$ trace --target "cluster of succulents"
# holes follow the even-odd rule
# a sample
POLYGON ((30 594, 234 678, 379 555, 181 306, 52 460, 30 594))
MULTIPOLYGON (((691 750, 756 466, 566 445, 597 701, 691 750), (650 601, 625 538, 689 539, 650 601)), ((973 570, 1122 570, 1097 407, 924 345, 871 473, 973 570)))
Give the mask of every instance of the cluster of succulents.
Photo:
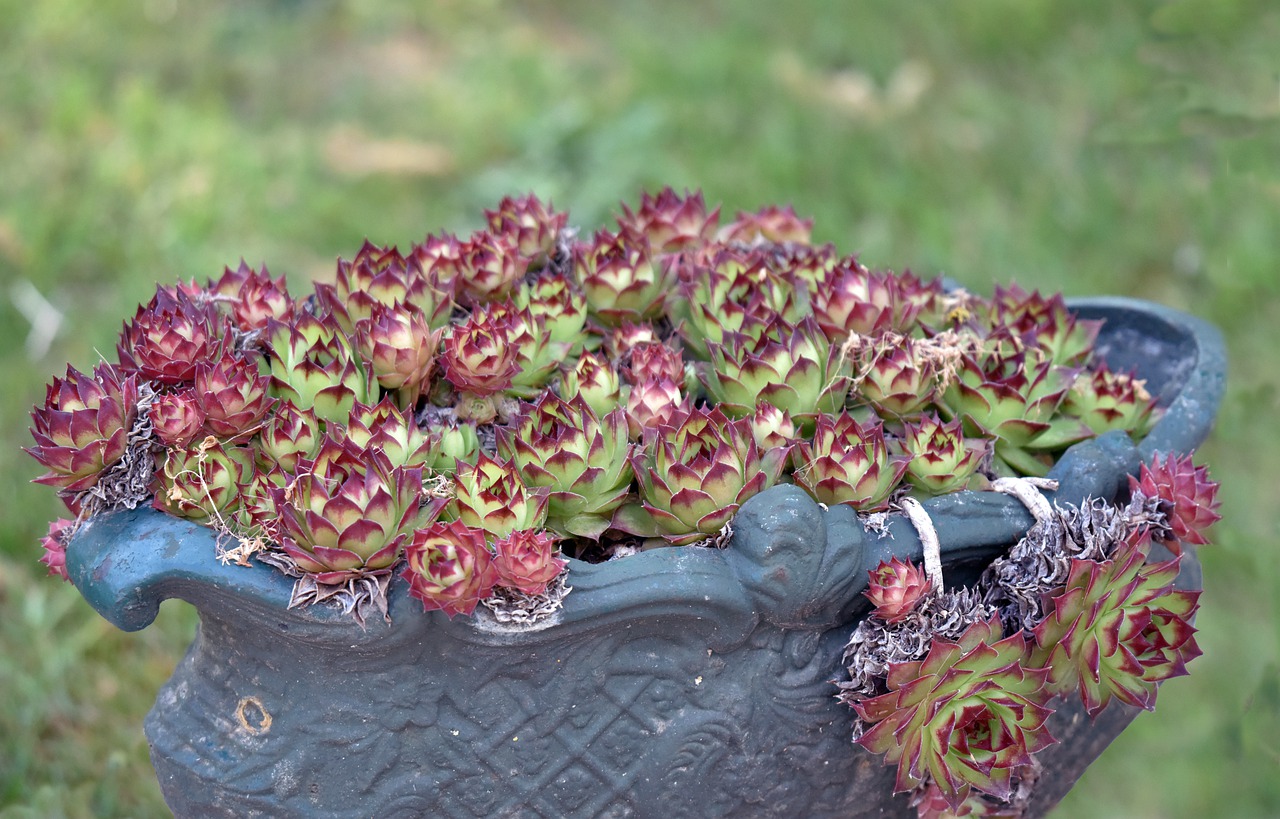
MULTIPOLYGON (((731 519, 744 500, 780 482, 795 482, 819 501, 877 513, 905 495, 925 497, 978 486, 998 475, 1044 474, 1067 445, 1110 428, 1141 436, 1155 417, 1154 403, 1134 374, 1112 371, 1092 352, 1098 324, 1076 318, 1061 299, 1004 287, 987 300, 903 273, 879 272, 810 239, 811 222, 775 206, 726 221, 700 197, 666 190, 623 209, 616 228, 580 237, 566 215, 530 196, 504 199, 471 236, 431 235, 406 251, 367 244, 307 294, 292 293, 284 279, 243 264, 213 280, 161 286, 120 333, 117 361, 55 380, 34 417, 32 454, 48 471, 36 480, 56 487, 76 519, 148 499, 163 512, 208 524, 242 545, 226 553, 243 560, 253 553, 299 578, 312 601, 351 583, 385 582, 400 566, 414 595, 428 607, 462 614, 503 589, 541 594, 569 556, 596 561, 638 548, 726 543, 731 519)), ((45 543, 57 553, 75 526, 60 523, 45 543)))
POLYGON ((1089 500, 1079 507, 1055 507, 1005 556, 992 563, 974 587, 944 590, 915 565, 894 559, 872 570, 867 595, 875 610, 855 631, 845 652, 851 679, 841 685, 841 697, 857 711, 856 742, 897 767, 896 791, 910 791, 920 817, 1021 815, 1038 769, 1034 755, 1055 742, 1046 724, 1056 698, 1078 695, 1088 716, 1096 716, 1113 700, 1151 710, 1161 681, 1187 673, 1186 664, 1200 654, 1191 624, 1200 593, 1175 588, 1183 545, 1205 544, 1204 531, 1217 520, 1217 485, 1189 457, 1169 456, 1143 465, 1125 504, 1089 500), (1156 548, 1170 559, 1151 562, 1156 548))

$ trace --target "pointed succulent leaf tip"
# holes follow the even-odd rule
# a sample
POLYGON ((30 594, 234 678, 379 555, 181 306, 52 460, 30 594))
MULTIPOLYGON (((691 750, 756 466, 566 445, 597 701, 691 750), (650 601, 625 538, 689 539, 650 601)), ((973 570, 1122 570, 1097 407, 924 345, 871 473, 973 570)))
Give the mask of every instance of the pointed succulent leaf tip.
POLYGON ((577 244, 573 251, 573 268, 576 279, 583 292, 591 317, 605 326, 617 326, 624 322, 640 323, 656 319, 663 313, 667 295, 676 280, 671 264, 655 255, 644 235, 614 234, 601 230, 596 233, 592 243, 577 244))
POLYGON ((812 440, 799 442, 794 453, 795 470, 794 481, 819 502, 827 504, 846 504, 861 512, 874 512, 887 508, 889 497, 900 481, 908 466, 908 457, 891 454, 884 435, 883 425, 877 421, 862 425, 852 416, 843 410, 838 416, 818 415, 812 440))
MULTIPOLYGON (((692 408, 679 411, 667 423, 646 429, 643 449, 631 455, 640 486, 640 496, 647 523, 654 529, 631 533, 644 536, 660 536, 678 546, 717 535, 745 500, 778 482, 789 450, 784 447, 761 452, 753 436, 749 419, 730 420, 721 410, 692 408)), ((638 522, 629 518, 614 524, 630 532, 638 522)))
POLYGON ((68 493, 80 492, 94 486, 103 472, 124 457, 138 402, 137 378, 131 374, 124 374, 113 365, 100 364, 91 375, 81 373, 68 365, 64 378, 55 378, 48 387, 43 405, 33 407, 31 433, 36 445, 25 450, 49 471, 33 480, 40 484, 56 487, 68 493))
POLYGON ((1165 513, 1171 538, 1164 544, 1176 553, 1180 553, 1180 544, 1203 545, 1207 543, 1204 533, 1221 517, 1218 511, 1220 503, 1217 497, 1219 484, 1209 478, 1207 467, 1194 465, 1192 453, 1182 457, 1170 452, 1162 462, 1158 453, 1149 464, 1143 464, 1138 478, 1130 477, 1130 490, 1151 499, 1159 498, 1160 508, 1165 513))
POLYGON ((944 422, 935 414, 921 417, 917 423, 904 423, 904 446, 911 459, 907 466, 906 478, 915 488, 933 495, 947 494, 965 488, 977 470, 988 449, 987 441, 965 438, 962 421, 944 422))
POLYGON ((299 461, 298 471, 283 488, 273 489, 273 499, 279 514, 279 545, 302 571, 314 574, 320 583, 338 583, 353 577, 384 572, 397 560, 408 534, 419 521, 423 471, 418 467, 394 467, 381 452, 361 449, 352 440, 340 440, 326 435, 314 460, 299 461))
POLYGON ((501 538, 517 530, 543 528, 547 520, 548 492, 545 488, 526 487, 515 464, 509 459, 499 460, 481 452, 475 464, 459 463, 454 480, 454 497, 445 510, 446 517, 473 528, 483 530, 490 538, 501 538))
POLYGON ((514 322, 509 313, 479 308, 445 337, 440 354, 440 362, 444 377, 461 392, 480 397, 487 397, 510 387, 514 377, 519 371, 519 348, 509 342, 514 322))
POLYGON ((518 530, 494 542, 494 566, 498 575, 497 584, 532 596, 544 593, 548 585, 566 566, 568 562, 556 555, 556 539, 548 533, 531 530, 518 530))
POLYGON ((414 305, 397 302, 392 305, 377 304, 372 307, 369 317, 361 320, 355 325, 355 341, 364 359, 369 363, 373 377, 383 389, 400 392, 402 404, 406 407, 411 406, 424 389, 435 365, 435 357, 443 330, 433 330, 426 315, 414 305))
POLYGON ((125 325, 117 345, 121 371, 138 374, 140 378, 167 386, 178 386, 192 383, 198 363, 219 360, 229 345, 227 321, 220 316, 211 302, 196 303, 184 290, 160 287, 149 304, 140 307, 132 321, 125 325))
POLYGON ((501 200, 496 210, 484 210, 489 230, 509 243, 524 258, 536 261, 542 256, 543 263, 554 250, 559 233, 567 227, 568 213, 555 211, 550 202, 544 205, 533 193, 520 197, 506 197, 501 200))
POLYGON ((256 364, 240 356, 228 354, 215 362, 198 364, 195 373, 193 394, 204 417, 204 427, 211 434, 223 439, 233 439, 255 430, 278 400, 269 395, 270 376, 260 374, 256 364))
POLYGON ((919 602, 932 588, 922 569, 910 563, 900 561, 895 557, 889 562, 881 562, 876 568, 869 571, 870 583, 864 594, 875 607, 875 615, 891 625, 900 622, 906 618, 919 602))
POLYGON ((999 620, 994 618, 972 624, 957 641, 934 640, 924 661, 892 664, 887 679, 888 693, 855 704, 860 718, 870 726, 856 741, 866 749, 884 755, 886 764, 897 765, 896 793, 919 787, 931 776, 950 808, 958 809, 974 790, 1000 798, 1010 797, 1014 773, 1035 754, 1055 742, 1045 726, 1051 710, 1045 706, 1051 695, 1045 685, 1047 670, 1026 668, 1027 645, 1023 632, 1001 639, 999 620))
POLYGON ((580 397, 565 401, 545 392, 534 405, 526 405, 522 414, 514 424, 498 431, 498 451, 502 456, 513 460, 525 485, 532 488, 544 488, 549 492, 547 527, 559 533, 596 539, 607 529, 613 512, 621 505, 629 492, 634 475, 630 460, 631 449, 624 411, 618 407, 600 419, 580 397))
POLYGON ((1123 430, 1138 440, 1147 434, 1155 420, 1154 400, 1145 388, 1145 382, 1132 373, 1117 373, 1104 367, 1078 377, 1065 397, 1061 408, 1063 413, 1080 418, 1096 435, 1112 430, 1123 430))
POLYGON ((408 582, 410 595, 422 603, 425 611, 441 610, 451 619, 458 614, 471 615, 481 600, 490 596, 499 578, 484 532, 457 521, 435 523, 415 531, 405 548, 406 566, 401 575, 408 582))
POLYGON ((826 274, 812 293, 813 312, 819 326, 833 344, 841 344, 852 334, 876 337, 891 333, 905 335, 912 329, 921 307, 904 292, 901 280, 890 272, 872 272, 850 257, 826 274))
POLYGON ((813 223, 813 218, 800 218, 791 206, 780 207, 770 205, 751 213, 738 212, 735 220, 722 228, 718 236, 719 241, 747 244, 772 243, 779 244, 788 242, 809 245, 813 223))
POLYGON ((41 543, 44 553, 39 562, 47 567, 49 576, 56 576, 70 582, 66 567, 66 549, 67 541, 75 527, 75 521, 70 519, 58 519, 51 523, 46 536, 41 539, 41 543))
POLYGON ((622 232, 632 232, 646 238, 649 244, 659 253, 675 252, 712 240, 719 218, 719 207, 708 213, 701 191, 691 194, 687 190, 683 198, 670 187, 664 187, 656 197, 644 193, 639 207, 634 213, 624 202, 622 216, 617 221, 622 232))
POLYGON ((1050 672, 1048 687, 1056 694, 1077 690, 1090 716, 1098 714, 1113 698, 1151 711, 1157 694, 1157 682, 1187 673, 1186 663, 1200 654, 1190 620, 1198 606, 1198 592, 1178 591, 1172 587, 1178 572, 1179 556, 1162 564, 1147 564, 1150 539, 1144 535, 1121 544, 1109 561, 1072 560, 1066 587, 1052 601, 1052 613, 1033 630, 1037 645, 1030 662, 1050 672))

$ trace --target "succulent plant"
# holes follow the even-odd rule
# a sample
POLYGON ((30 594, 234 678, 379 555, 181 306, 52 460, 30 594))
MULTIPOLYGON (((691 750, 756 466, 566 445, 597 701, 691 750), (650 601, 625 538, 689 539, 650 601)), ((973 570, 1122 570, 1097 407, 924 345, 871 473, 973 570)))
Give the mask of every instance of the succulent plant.
POLYGON ((718 408, 709 411, 695 408, 679 412, 668 422, 646 429, 643 450, 632 455, 632 463, 640 484, 641 506, 629 505, 621 508, 613 523, 620 529, 645 537, 658 536, 677 546, 717 535, 745 500, 778 482, 789 449, 778 448, 762 452, 755 442, 748 419, 731 420, 718 408))
POLYGON ((48 387, 44 404, 33 408, 31 433, 37 445, 26 450, 49 471, 34 479, 38 483, 59 488, 68 493, 80 492, 96 484, 103 471, 124 457, 138 402, 138 387, 134 375, 125 375, 112 365, 100 364, 91 376, 68 366, 65 378, 55 378, 48 387))
POLYGON ((510 459, 498 460, 482 452, 475 464, 459 463, 455 477, 454 497, 445 510, 445 516, 469 527, 482 530, 491 538, 502 538, 518 530, 540 528, 545 524, 549 497, 546 490, 526 486, 516 465, 510 459))
POLYGON ((1116 373, 1104 367, 1077 378, 1064 398, 1061 408, 1063 413, 1081 419, 1094 433, 1099 434, 1112 430, 1122 430, 1140 439, 1147 433, 1155 421, 1154 400, 1146 390, 1144 381, 1129 373, 1116 373))
POLYGON ((710 240, 714 235, 719 215, 719 207, 708 213, 701 193, 678 195, 669 187, 665 187, 656 197, 644 193, 639 207, 634 213, 624 203, 623 208, 624 216, 617 220, 623 232, 633 232, 645 237, 651 246, 661 252, 677 251, 710 240))
POLYGON ((372 381, 368 370, 340 328, 315 316, 304 314, 291 324, 269 320, 266 329, 272 395, 292 404, 296 409, 311 411, 319 420, 343 424, 356 402, 372 403, 376 401, 376 382, 372 381))
POLYGON ((390 569, 400 556, 403 547, 423 511, 429 518, 439 506, 420 509, 422 478, 420 468, 393 467, 380 452, 362 450, 353 443, 325 437, 314 459, 299 462, 298 472, 291 476, 287 486, 273 490, 273 499, 280 519, 269 523, 282 549, 303 572, 315 574, 320 582, 335 583, 345 579, 390 569))
POLYGON ((495 210, 484 210, 489 231, 507 241, 523 257, 534 261, 537 268, 541 268, 556 246, 557 239, 568 223, 568 213, 555 211, 549 202, 544 205, 533 193, 520 197, 504 197, 495 210))
POLYGON ((941 495, 965 488, 976 471, 988 449, 987 442, 965 437, 962 421, 943 422, 937 415, 922 416, 916 423, 904 423, 903 447, 910 456, 905 473, 906 479, 918 489, 932 495, 941 495))
POLYGON ((855 741, 897 767, 895 792, 908 791, 931 779, 950 807, 956 810, 974 790, 1001 798, 1011 796, 1014 772, 1055 741, 1044 725, 1052 710, 1045 706, 1051 695, 1045 686, 1049 671, 1025 667, 1028 647, 1022 631, 1002 639, 998 618, 972 624, 957 641, 935 640, 923 661, 895 664, 889 670, 886 693, 860 702, 855 707, 861 719, 871 726, 855 741))
POLYGON ((364 360, 369 362, 372 376, 383 389, 396 392, 400 406, 408 408, 414 405, 433 371, 442 330, 433 330, 426 315, 414 305, 397 302, 391 305, 378 304, 373 307, 368 318, 362 319, 355 325, 355 340, 364 360))
POLYGON ((50 524, 47 534, 41 540, 41 545, 44 553, 39 562, 47 567, 48 575, 58 577, 69 582, 70 580, 66 567, 66 540, 75 529, 75 521, 70 519, 57 519, 50 524))
POLYGON ((734 220, 721 229, 718 238, 725 242, 746 244, 769 243, 773 244, 790 243, 805 245, 809 243, 814 220, 799 217, 791 207, 767 206, 753 213, 738 212, 734 220))
POLYGON ((864 593, 875 608, 875 615, 889 624, 901 622, 931 590, 932 586, 921 569, 913 564, 901 561, 895 557, 888 562, 882 561, 876 568, 869 571, 870 585, 864 593))
POLYGON ((160 287, 150 303, 139 308, 133 320, 124 327, 117 348, 121 371, 135 373, 141 378, 165 386, 189 384, 193 381, 197 364, 221 359, 228 346, 228 324, 210 303, 197 304, 183 289, 168 289, 160 287))
POLYGON ((1164 512, 1172 539, 1164 542, 1176 553, 1180 552, 1180 543, 1202 545, 1207 543, 1203 533, 1222 517, 1217 513, 1220 503, 1217 498, 1218 484, 1209 479, 1207 467, 1195 465, 1191 455, 1180 456, 1170 453, 1161 461, 1158 455, 1148 464, 1143 464, 1138 478, 1130 478, 1130 490, 1151 499, 1158 499, 1160 508, 1164 512))
POLYGON ((1064 590, 1053 598, 1051 614, 1034 629, 1037 646, 1030 663, 1050 671, 1047 688, 1055 693, 1066 693, 1077 689, 1088 713, 1096 716, 1114 697, 1127 704, 1152 710, 1159 681, 1187 673, 1186 663, 1200 654, 1190 620, 1198 605, 1199 592, 1175 591, 1172 584, 1178 573, 1179 557, 1159 564, 1147 564, 1150 538, 1145 530, 1125 544, 1107 561, 1073 560, 1064 590))
POLYGON ((908 468, 908 457, 891 453, 885 439, 883 425, 877 421, 862 425, 851 415, 843 411, 837 416, 819 415, 812 439, 799 442, 794 453, 795 468, 794 481, 819 502, 831 505, 844 503, 862 512, 880 511, 887 507, 889 497, 908 468))
POLYGON ((229 528, 238 524, 243 509, 241 488, 249 484, 255 472, 252 453, 244 447, 225 444, 209 436, 193 447, 169 449, 160 470, 156 474, 155 509, 201 522, 211 520, 229 528))
POLYGON ((512 380, 520 370, 518 348, 510 343, 513 319, 507 311, 495 312, 481 308, 445 337, 439 361, 445 378, 461 392, 479 398, 486 398, 511 386, 512 380))
POLYGON ((576 246, 574 250, 573 269, 584 295, 591 316, 605 326, 617 326, 624 322, 640 323, 658 317, 663 311, 668 293, 675 280, 669 265, 656 258, 645 237, 626 234, 613 234, 599 230, 590 244, 576 246))
POLYGON ((629 493, 634 475, 629 457, 631 452, 625 414, 620 407, 600 419, 580 397, 564 401, 546 392, 536 403, 528 407, 515 424, 499 431, 498 450, 503 457, 513 460, 525 484, 530 487, 541 487, 549 490, 547 527, 567 535, 597 538, 608 528, 614 512, 629 493))
POLYGON ((873 272, 851 259, 828 272, 813 291, 812 306, 816 322, 833 344, 840 345, 852 334, 876 337, 891 333, 902 335, 910 329, 921 308, 903 292, 901 280, 887 272, 873 272))
POLYGON ((867 344, 857 355, 855 387, 858 396, 872 405, 880 415, 891 417, 909 417, 920 413, 935 400, 939 379, 939 359, 926 353, 926 347, 907 337, 888 344, 867 344))
POLYGON ((482 599, 490 595, 499 578, 484 532, 457 521, 435 523, 415 531, 405 548, 406 566, 401 575, 408 583, 410 595, 422 602, 425 611, 441 610, 450 618, 459 614, 470 615, 482 599))
POLYGON ((200 432, 204 426, 205 415, 192 387, 180 391, 158 395, 150 405, 148 411, 155 436, 167 446, 186 447, 200 432))
POLYGON ((192 393, 204 418, 204 428, 217 437, 224 439, 233 439, 255 431, 277 401, 268 394, 270 380, 268 376, 259 375, 257 365, 246 361, 241 357, 229 355, 213 363, 202 363, 196 367, 192 393))
POLYGON ((565 567, 566 561, 556 555, 555 538, 547 533, 530 530, 518 530, 494 542, 494 554, 493 565, 497 575, 496 584, 531 595, 543 594, 548 585, 565 567))

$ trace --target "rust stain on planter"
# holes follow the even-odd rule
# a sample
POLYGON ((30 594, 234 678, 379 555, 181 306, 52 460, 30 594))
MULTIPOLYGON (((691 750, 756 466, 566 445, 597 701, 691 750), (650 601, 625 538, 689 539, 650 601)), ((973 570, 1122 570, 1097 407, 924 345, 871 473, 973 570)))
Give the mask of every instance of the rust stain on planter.
POLYGON ((236 709, 235 715, 240 727, 253 736, 265 735, 270 731, 273 719, 259 698, 247 695, 240 700, 236 709))

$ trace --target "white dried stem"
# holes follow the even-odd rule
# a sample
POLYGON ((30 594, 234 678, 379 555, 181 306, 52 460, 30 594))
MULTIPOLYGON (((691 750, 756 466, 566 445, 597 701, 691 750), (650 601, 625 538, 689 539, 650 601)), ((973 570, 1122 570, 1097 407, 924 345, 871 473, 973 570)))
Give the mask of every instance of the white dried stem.
POLYGON ((930 517, 920 502, 913 498, 907 497, 900 502, 901 509, 916 530, 924 548, 924 565, 926 576, 934 590, 944 589, 939 537, 930 517))
POLYGON ((991 486, 993 491, 1013 496, 1023 504, 1038 522, 1043 523, 1053 515, 1052 506, 1040 490, 1057 490, 1058 484, 1057 480, 1031 477, 1016 478, 1010 477, 1003 477, 994 481, 991 486))

